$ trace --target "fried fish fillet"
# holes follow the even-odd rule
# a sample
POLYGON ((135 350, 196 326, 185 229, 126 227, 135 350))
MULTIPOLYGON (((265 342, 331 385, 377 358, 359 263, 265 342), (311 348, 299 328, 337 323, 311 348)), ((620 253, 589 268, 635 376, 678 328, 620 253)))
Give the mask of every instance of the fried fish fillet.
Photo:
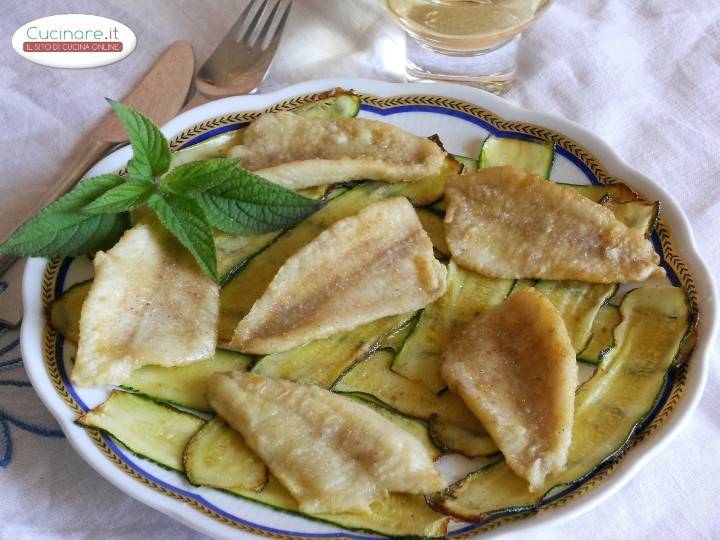
POLYGON ((80 387, 122 383, 134 369, 147 364, 176 366, 211 357, 215 350, 219 309, 219 287, 203 274, 192 256, 151 214, 124 234, 117 244, 107 252, 98 252, 94 259, 95 277, 81 311, 78 351, 72 374, 72 381, 80 387))
POLYGON ((242 352, 264 354, 284 351, 313 340, 326 337, 390 315, 395 315, 419 309, 442 295, 446 288, 446 268, 434 258, 432 243, 407 199, 400 197, 374 203, 354 215, 336 222, 288 259, 279 270, 266 290, 236 327, 230 346, 242 352))
POLYGON ((445 220, 447 239, 452 256, 459 264, 484 275, 501 278, 525 278, 559 280, 576 280, 594 283, 620 283, 644 280, 653 275, 665 273, 658 265, 659 257, 650 241, 645 239, 642 232, 628 227, 617 219, 610 210, 571 190, 510 167, 487 168, 477 173, 453 177, 446 183, 446 196, 449 202, 445 220))
POLYGON ((301 511, 310 513, 369 512, 371 502, 391 492, 426 494, 444 488, 446 484, 434 467, 432 458, 420 441, 407 432, 365 405, 317 387, 237 371, 229 373, 215 373, 208 384, 208 396, 213 409, 243 436, 248 445, 267 465, 272 473, 297 500, 301 511))
POLYGON ((306 118, 287 111, 262 115, 246 129, 243 136, 243 144, 232 148, 227 155, 241 159, 242 166, 273 182, 292 189, 297 189, 359 179, 370 179, 391 182, 414 181, 424 177, 440 173, 444 163, 445 153, 438 145, 427 139, 413 135, 389 124, 361 118, 306 118))
POLYGON ((441 373, 451 390, 459 394, 488 431, 502 452, 509 466, 520 476, 528 480, 531 490, 541 488, 547 476, 562 471, 565 467, 571 439, 577 372, 575 353, 560 315, 552 303, 531 287, 513 295, 505 302, 478 316, 446 351, 441 373))

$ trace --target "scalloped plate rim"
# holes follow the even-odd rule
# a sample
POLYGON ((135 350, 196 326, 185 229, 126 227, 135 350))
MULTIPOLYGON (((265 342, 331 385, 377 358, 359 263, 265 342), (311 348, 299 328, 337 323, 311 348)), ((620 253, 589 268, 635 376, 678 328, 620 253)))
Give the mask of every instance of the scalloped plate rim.
MULTIPOLYGON (((527 520, 518 520, 482 534, 483 538, 497 538, 554 524, 571 519, 593 508, 618 491, 674 437, 700 401, 708 375, 711 349, 718 332, 718 297, 710 272, 698 252, 689 221, 673 197, 663 188, 632 168, 605 142, 579 125, 560 117, 521 108, 499 97, 474 88, 447 83, 393 83, 357 78, 330 78, 302 82, 271 93, 230 97, 208 103, 182 113, 162 127, 163 132, 170 140, 187 128, 210 118, 237 111, 261 109, 289 97, 341 87, 385 97, 410 94, 434 95, 464 100, 490 110, 505 119, 533 123, 562 133, 590 149, 611 174, 627 180, 629 185, 663 203, 663 211, 685 259, 692 269, 697 281, 701 316, 697 344, 688 370, 687 391, 672 413, 652 435, 639 444, 644 450, 630 452, 621 460, 613 474, 587 493, 550 512, 543 512, 527 520)), ((45 322, 41 301, 40 285, 47 258, 30 258, 26 266, 23 279, 24 318, 21 333, 21 346, 27 372, 37 394, 59 423, 71 444, 89 465, 123 492, 142 502, 203 533, 224 538, 259 538, 253 534, 231 527, 198 512, 189 512, 183 503, 161 494, 132 478, 108 461, 89 440, 76 429, 72 412, 56 393, 45 371, 41 346, 43 326, 45 322)), ((87 177, 123 166, 130 157, 130 147, 125 147, 111 154, 99 162, 88 172, 87 177)))

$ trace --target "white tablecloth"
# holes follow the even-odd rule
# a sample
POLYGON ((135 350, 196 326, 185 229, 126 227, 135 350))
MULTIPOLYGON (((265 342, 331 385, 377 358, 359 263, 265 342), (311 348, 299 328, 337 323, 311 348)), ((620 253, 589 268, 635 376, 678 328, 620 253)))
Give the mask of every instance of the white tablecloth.
MULTIPOLYGON (((718 155, 720 136, 720 48, 720 6, 716 0, 655 1, 560 0, 527 35, 520 48, 518 83, 506 98, 525 107, 565 116, 603 137, 629 164, 658 181, 677 198, 691 219, 700 249, 716 276, 720 273, 720 171, 718 155)), ((0 133, 0 225, 7 226, 17 208, 30 204, 47 186, 77 142, 105 109, 104 96, 121 97, 171 41, 183 38, 193 42, 199 62, 206 57, 241 10, 244 0, 182 1, 113 0, 5 1, 1 9, 0 84, 2 129, 0 133), (132 28, 138 36, 138 49, 122 62, 102 68, 86 70, 52 70, 23 60, 10 49, 10 37, 18 26, 36 17, 67 12, 97 14, 117 19, 132 28)), ((14 330, 0 331, 0 538, 201 538, 199 534, 126 496, 95 473, 70 447, 26 381, 14 330)), ((568 538, 720 538, 716 506, 720 493, 720 377, 714 367, 701 405, 679 435, 618 494, 581 518, 522 537, 543 539, 568 538)), ((289 27, 263 90, 268 91, 307 79, 332 76, 357 76, 398 81, 403 80, 404 38, 375 1, 295 0, 289 27)))

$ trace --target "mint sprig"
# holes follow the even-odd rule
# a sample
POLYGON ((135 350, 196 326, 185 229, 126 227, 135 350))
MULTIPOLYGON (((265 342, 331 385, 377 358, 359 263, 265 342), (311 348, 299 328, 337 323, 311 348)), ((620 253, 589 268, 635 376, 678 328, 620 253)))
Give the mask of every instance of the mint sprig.
POLYGON ((200 206, 192 198, 169 194, 162 196, 155 194, 150 197, 148 204, 158 217, 160 221, 192 254, 203 271, 215 280, 219 282, 212 229, 200 206))
POLYGON ((155 185, 151 182, 141 181, 124 182, 110 189, 82 208, 82 213, 87 214, 112 214, 131 211, 138 206, 148 201, 155 191, 155 185))
POLYGON ((184 164, 169 172, 172 156, 167 141, 157 127, 139 112, 117 102, 108 100, 128 133, 133 155, 128 164, 128 175, 108 174, 82 180, 73 190, 47 207, 20 227, 7 241, 0 245, 0 252, 23 256, 70 256, 93 253, 111 247, 129 225, 129 211, 146 203, 157 216, 161 224, 172 233, 193 256, 204 273, 218 282, 218 277, 213 227, 232 234, 250 235, 288 228, 318 209, 321 203, 270 182, 240 167, 236 159, 216 159, 184 164))
POLYGON ((81 181, 72 191, 50 205, 25 223, 4 243, 0 246, 0 252, 23 256, 41 256, 53 254, 72 256, 104 249, 114 244, 124 229, 122 225, 127 223, 126 217, 119 220, 117 216, 102 216, 85 214, 80 211, 83 207, 125 181, 120 175, 108 174, 81 181))
POLYGON ((134 157, 128 162, 128 174, 132 179, 143 180, 151 180, 165 173, 169 169, 172 158, 168 143, 161 131, 147 118, 137 111, 118 102, 108 99, 108 101, 119 118, 128 134, 134 157))
POLYGON ((236 159, 216 159, 208 162, 196 162, 185 164, 171 171, 161 183, 161 187, 170 192, 192 197, 200 205, 211 225, 227 233, 246 235, 259 234, 289 227, 318 208, 318 202, 301 196, 295 192, 271 183, 256 175, 239 167, 236 159))

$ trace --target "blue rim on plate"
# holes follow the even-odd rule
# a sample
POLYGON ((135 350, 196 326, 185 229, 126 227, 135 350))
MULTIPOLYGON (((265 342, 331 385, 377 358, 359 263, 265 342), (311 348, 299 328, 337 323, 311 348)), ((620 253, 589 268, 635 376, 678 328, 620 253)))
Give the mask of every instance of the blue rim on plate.
MULTIPOLYGON (((496 136, 548 140, 555 142, 556 153, 572 163, 590 184, 606 184, 619 180, 609 174, 597 158, 584 147, 561 133, 521 121, 508 121, 483 108, 463 100, 431 95, 396 95, 386 98, 360 93, 363 100, 361 110, 372 115, 388 116, 403 113, 427 113, 447 115, 469 122, 496 136)), ((168 483, 137 464, 136 459, 106 436, 87 432, 87 436, 108 457, 127 473, 156 490, 188 503, 205 514, 245 531, 266 536, 294 538, 350 538, 362 540, 378 537, 341 530, 326 533, 294 532, 252 522, 224 510, 197 493, 168 483)), ((684 392, 688 362, 668 371, 660 396, 646 420, 628 436, 634 439, 633 446, 655 431, 670 415, 684 392)), ((63 338, 46 326, 44 330, 43 349, 44 363, 57 393, 76 413, 89 410, 68 379, 63 356, 63 338)), ((667 224, 661 221, 653 233, 652 239, 672 283, 677 286, 682 284, 689 295, 693 308, 699 304, 693 275, 684 260, 677 253, 667 224)), ((173 149, 186 148, 214 136, 242 128, 260 112, 226 114, 193 125, 171 140, 173 149)), ((618 456, 613 456, 588 475, 548 498, 539 511, 555 508, 583 494, 606 478, 619 462, 618 456)), ((63 291, 72 259, 50 260, 43 273, 42 294, 44 306, 63 291)), ((492 529, 503 523, 527 515, 513 511, 512 515, 498 515, 487 521, 472 524, 452 531, 450 535, 464 537, 492 529)), ((315 99, 317 94, 307 93, 273 104, 269 110, 288 109, 315 99)))

